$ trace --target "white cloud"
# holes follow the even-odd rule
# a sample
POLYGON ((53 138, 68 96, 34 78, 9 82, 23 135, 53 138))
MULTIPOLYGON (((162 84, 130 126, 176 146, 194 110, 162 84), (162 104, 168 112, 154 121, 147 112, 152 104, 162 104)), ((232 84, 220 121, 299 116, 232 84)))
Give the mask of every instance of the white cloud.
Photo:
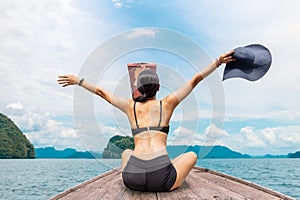
MULTIPOLYGON (((274 154, 285 154, 299 150, 300 138, 300 126, 295 126, 273 127, 268 127, 260 130, 256 130, 252 127, 247 127, 241 128, 240 132, 242 137, 242 143, 244 147, 239 147, 245 151, 251 154, 252 153, 256 154, 259 152, 264 152, 265 154, 269 153, 274 154)), ((241 139, 237 134, 237 138, 241 139)), ((234 143, 237 141, 233 141, 234 143)))
POLYGON ((18 53, 26 54, 27 53, 34 53, 34 47, 41 47, 41 45, 48 48, 48 45, 63 49, 72 47, 71 34, 66 28, 70 28, 70 21, 73 17, 78 18, 79 16, 84 17, 75 7, 71 6, 71 1, 44 1, 40 2, 32 1, 23 2, 15 1, 7 1, 5 2, 1 2, 2 6, 7 8, 1 14, 0 21, 4 31, 0 34, 6 35, 6 37, 2 39, 2 44, 5 49, 10 52, 14 50, 18 53))
POLYGON ((242 128, 241 131, 242 134, 245 138, 245 143, 244 145, 248 147, 254 147, 252 148, 259 147, 257 148, 266 147, 266 145, 264 141, 262 141, 262 140, 259 136, 259 135, 254 132, 252 127, 247 127, 249 126, 242 128))
POLYGON ((136 38, 144 36, 151 38, 154 38, 155 36, 155 31, 151 29, 145 28, 138 28, 140 29, 133 30, 132 33, 128 34, 127 38, 130 39, 136 38))
POLYGON ((280 128, 267 128, 262 130, 261 132, 264 137, 268 143, 270 143, 272 145, 276 145, 277 141, 277 139, 276 132, 281 131, 282 131, 282 130, 281 126, 280 128))
POLYGON ((214 138, 216 139, 220 137, 227 137, 230 135, 227 132, 217 127, 213 124, 210 124, 205 130, 205 134, 204 132, 205 136, 206 136, 210 138, 214 138))
POLYGON ((118 9, 122 8, 122 4, 123 5, 120 1, 116 0, 112 0, 114 7, 118 9))
POLYGON ((12 117, 13 121, 16 122, 22 131, 27 132, 35 131, 40 130, 44 126, 46 121, 49 116, 49 113, 38 113, 37 109, 33 112, 24 107, 21 103, 12 103, 6 106, 7 109, 5 110, 8 115, 12 117), (16 110, 16 104, 18 108, 16 110))
POLYGON ((224 144, 223 140, 229 136, 229 134, 225 131, 217 127, 213 124, 211 124, 206 128, 204 133, 198 133, 197 130, 192 130, 188 128, 184 127, 181 126, 174 130, 172 134, 169 134, 168 143, 168 145, 200 145, 207 146, 220 145, 224 145, 224 144))
MULTIPOLYGON (((70 114, 72 103, 67 99, 62 98, 58 95, 62 90, 56 83, 57 76, 66 73, 72 73, 77 74, 80 66, 86 57, 95 46, 95 41, 97 42, 101 36, 108 34, 112 30, 109 28, 115 26, 104 20, 100 21, 90 13, 83 9, 76 7, 74 2, 68 0, 64 1, 55 0, 53 1, 37 1, 31 0, 23 2, 12 0, 10 1, 0 1, 0 22, 1 26, 0 39, 0 74, 1 78, 0 83, 2 85, 1 92, 5 94, 5 98, 0 98, 0 110, 5 109, 1 106, 8 104, 13 101, 21 102, 25 106, 35 105, 44 110, 51 110, 51 112, 67 112, 70 114), (104 27, 107 32, 97 32, 104 27), (49 101, 53 102, 50 105, 49 101)), ((65 89, 64 92, 70 96, 73 90, 65 89)))
POLYGON ((118 9, 125 8, 123 7, 128 8, 132 8, 132 4, 134 3, 134 0, 112 0, 113 6, 118 9))
POLYGON ((22 104, 18 102, 17 103, 13 102, 15 103, 8 104, 5 109, 6 110, 9 112, 14 114, 15 115, 20 115, 24 114, 24 108, 22 104))
POLYGON ((12 103, 8 105, 7 104, 6 108, 14 110, 22 110, 23 109, 23 105, 20 103, 12 103))
POLYGON ((231 145, 226 144, 225 140, 226 141, 229 135, 226 131, 219 128, 214 124, 210 124, 210 125, 206 127, 204 132, 203 134, 199 133, 195 136, 195 144, 201 145, 204 146, 209 146, 220 145, 224 146, 231 147, 231 145))
POLYGON ((30 141, 36 148, 40 147, 51 146, 55 147, 58 149, 62 149, 70 147, 78 149, 84 149, 76 130, 68 125, 63 123, 62 121, 54 120, 50 113, 41 111, 33 107, 29 108, 25 108, 21 103, 12 103, 7 106, 6 113, 22 131, 30 141), (21 112, 15 113, 16 108, 21 112))
POLYGON ((235 121, 254 120, 262 120, 266 119, 270 120, 287 121, 299 121, 300 119, 300 112, 296 109, 292 107, 288 107, 285 109, 280 109, 268 112, 261 112, 261 111, 258 113, 249 113, 245 112, 241 113, 241 112, 234 111, 231 113, 226 113, 226 116, 225 121, 229 122, 231 121, 235 121))
POLYGON ((196 131, 188 129, 189 128, 181 127, 177 127, 171 134, 169 133, 168 141, 168 145, 191 145, 193 144, 196 133, 196 131))
POLYGON ((27 137, 33 144, 36 148, 41 147, 53 146, 57 149, 74 148, 81 150, 86 150, 84 146, 82 144, 78 136, 77 131, 73 128, 69 128, 67 127, 63 124, 59 122, 55 121, 51 119, 48 119, 46 123, 44 128, 36 131, 27 132, 23 132, 27 137))

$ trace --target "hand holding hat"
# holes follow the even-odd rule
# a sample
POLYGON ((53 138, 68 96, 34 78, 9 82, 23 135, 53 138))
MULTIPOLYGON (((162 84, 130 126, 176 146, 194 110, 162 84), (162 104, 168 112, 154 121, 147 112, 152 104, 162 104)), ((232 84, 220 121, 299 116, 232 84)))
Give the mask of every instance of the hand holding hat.
POLYGON ((231 61, 227 63, 224 70, 223 79, 224 80, 231 78, 239 77, 251 81, 255 81, 263 77, 269 69, 271 65, 272 57, 270 51, 265 47, 259 44, 253 44, 243 47, 239 47, 233 50, 232 58, 236 61, 231 61))
POLYGON ((232 55, 234 54, 234 50, 232 50, 230 51, 226 53, 225 53, 218 58, 217 59, 216 61, 219 62, 216 64, 220 65, 224 63, 226 64, 233 61, 236 61, 236 59, 234 59, 232 55))

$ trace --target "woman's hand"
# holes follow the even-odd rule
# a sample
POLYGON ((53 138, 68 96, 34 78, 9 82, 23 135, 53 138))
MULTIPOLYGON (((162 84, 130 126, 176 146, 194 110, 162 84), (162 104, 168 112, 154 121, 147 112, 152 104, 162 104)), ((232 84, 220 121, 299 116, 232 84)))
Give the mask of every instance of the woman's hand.
POLYGON ((63 76, 58 76, 57 82, 59 82, 57 83, 63 86, 61 87, 64 87, 72 85, 77 85, 80 81, 80 80, 77 76, 73 75, 61 75, 63 76))
POLYGON ((224 55, 219 56, 218 60, 220 64, 220 65, 224 63, 226 64, 230 62, 235 61, 235 60, 232 56, 234 52, 234 50, 232 50, 228 52, 223 54, 224 55))

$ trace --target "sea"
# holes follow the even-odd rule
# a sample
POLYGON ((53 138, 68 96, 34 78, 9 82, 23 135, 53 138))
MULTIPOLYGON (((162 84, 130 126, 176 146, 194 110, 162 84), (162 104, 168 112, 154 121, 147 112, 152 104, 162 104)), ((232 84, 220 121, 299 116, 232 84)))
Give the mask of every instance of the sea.
MULTIPOLYGON (((48 199, 63 191, 80 183, 121 165, 121 160, 117 159, 0 159, 0 199, 10 200, 41 200, 48 199)), ((253 159, 199 159, 196 165, 224 173, 255 183, 290 196, 300 200, 300 159, 279 158, 281 159, 251 158, 253 159)))

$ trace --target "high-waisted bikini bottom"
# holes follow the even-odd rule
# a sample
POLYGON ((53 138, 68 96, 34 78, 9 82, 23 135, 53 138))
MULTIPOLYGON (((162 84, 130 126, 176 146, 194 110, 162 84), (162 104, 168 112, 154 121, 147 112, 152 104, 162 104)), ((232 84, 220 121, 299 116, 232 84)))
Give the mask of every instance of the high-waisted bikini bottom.
POLYGON ((127 164, 122 173, 123 181, 126 187, 134 190, 156 192, 169 191, 175 183, 177 175, 176 169, 175 169, 168 156, 169 155, 164 155, 157 157, 150 160, 145 160, 138 158, 134 156, 131 156, 127 164))

